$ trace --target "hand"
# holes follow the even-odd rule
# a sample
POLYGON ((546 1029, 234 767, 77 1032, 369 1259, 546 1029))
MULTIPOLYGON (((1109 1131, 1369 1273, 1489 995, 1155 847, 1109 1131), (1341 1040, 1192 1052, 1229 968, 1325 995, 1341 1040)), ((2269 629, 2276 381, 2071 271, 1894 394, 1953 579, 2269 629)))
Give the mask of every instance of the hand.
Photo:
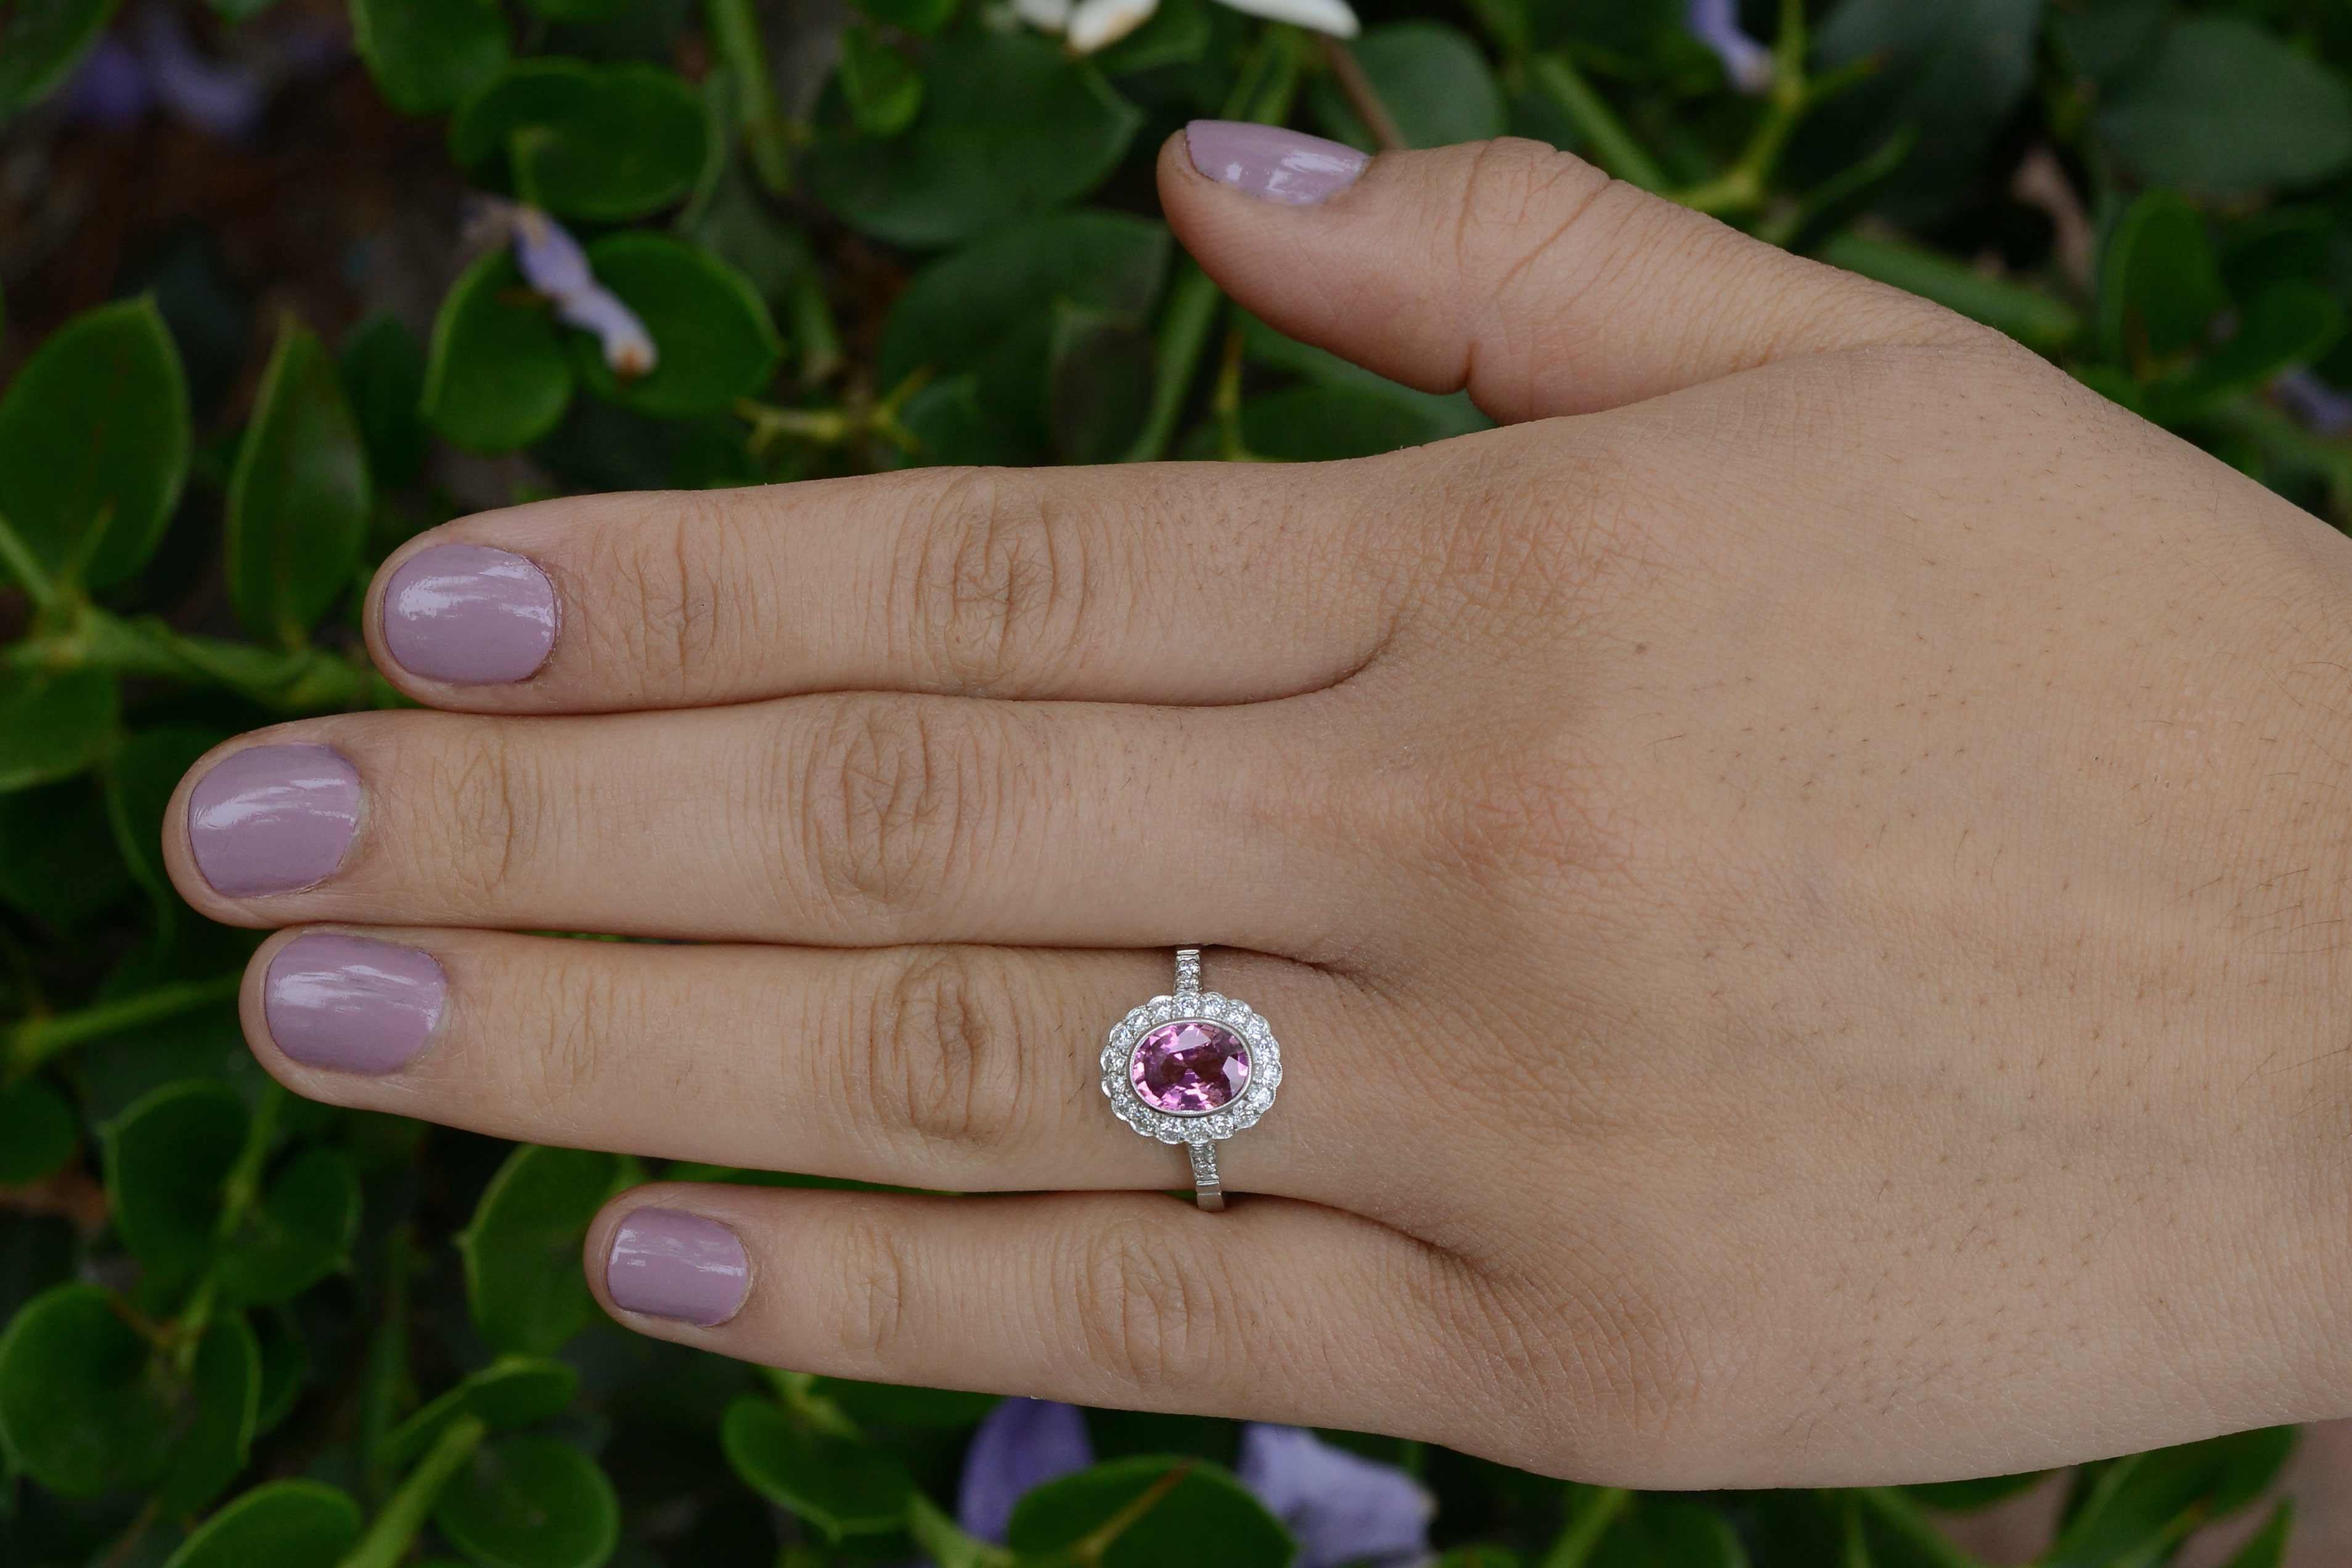
POLYGON ((620 1321, 645 1332, 811 1372, 1401 1432, 1561 1475, 1664 1487, 1891 1481, 2013 1470, 2352 1408, 2343 974, 2352 552, 2316 521, 1981 330, 1908 297, 1771 250, 1528 143, 1356 159, 1215 126, 1162 153, 1161 194, 1180 237, 1231 295, 1285 331, 1423 388, 1464 387, 1508 428, 1350 464, 908 473, 761 490, 559 500, 456 521, 400 552, 371 595, 370 644, 385 672, 436 711, 341 715, 246 736, 183 783, 168 849, 181 890, 215 919, 270 927, 243 1004, 255 1051, 299 1093, 521 1139, 1002 1197, 654 1185, 616 1199, 588 1238, 589 1278, 620 1321), (1160 990, 1177 943, 1211 944, 1209 981, 1274 1020, 1290 1074, 1279 1106, 1223 1150, 1231 1213, 1180 1206, 1183 1158, 1114 1121, 1096 1084, 1105 1027, 1160 990), (687 938, 694 946, 576 942, 518 931, 687 938))

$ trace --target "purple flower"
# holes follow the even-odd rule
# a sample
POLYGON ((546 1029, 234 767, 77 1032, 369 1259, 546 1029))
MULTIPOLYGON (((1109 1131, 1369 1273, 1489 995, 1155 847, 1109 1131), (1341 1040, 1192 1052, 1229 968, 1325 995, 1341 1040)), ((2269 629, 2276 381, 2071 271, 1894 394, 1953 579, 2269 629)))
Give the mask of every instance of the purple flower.
POLYGON ((598 335, 605 363, 624 381, 649 374, 658 362, 656 347, 642 321, 627 305, 597 280, 580 244, 557 220, 535 207, 483 197, 474 228, 490 239, 509 241, 526 284, 552 303, 561 321, 598 335))
POLYGON ((145 66, 130 45, 111 34, 100 40, 68 85, 61 100, 68 119, 113 132, 127 130, 138 123, 152 107, 155 96, 145 66))
POLYGON ((984 1416, 970 1443, 959 1489, 957 1515, 961 1526, 971 1535, 1003 1545, 1015 1504, 1031 1489, 1092 1465, 1093 1452, 1082 1412, 1073 1405, 1028 1398, 1010 1397, 1000 1402, 984 1416))
POLYGON ((2272 383, 2272 395, 2292 417, 2314 433, 2329 438, 2352 435, 2352 396, 2334 387, 2309 370, 2299 369, 2284 374, 2272 383))
POLYGON ((1685 28, 1719 58, 1728 79, 1738 90, 1753 95, 1769 88, 1775 72, 1770 48, 1744 32, 1739 26, 1738 0, 1686 0, 1685 28))
POLYGON ((1405 1472, 1327 1443, 1305 1429, 1252 1423, 1244 1429, 1237 1471, 1241 1480, 1289 1528, 1300 1547, 1295 1568, 1334 1568, 1355 1563, 1398 1568, 1429 1560, 1428 1528, 1434 1512, 1434 1499, 1405 1472))
MULTIPOLYGON (((1306 1429, 1253 1423, 1243 1429, 1237 1477, 1289 1530, 1299 1545, 1295 1568, 1340 1568, 1344 1564, 1369 1564, 1372 1568, 1410 1568, 1431 1559, 1427 1531, 1435 1509, 1433 1497, 1404 1472, 1325 1443, 1306 1429)), ((984 1541, 1003 1544, 1014 1507, 1027 1490, 1092 1465, 1093 1452, 1081 1411, 1065 1404, 1008 1397, 985 1416, 969 1445, 958 1498, 958 1521, 967 1532, 984 1541)))

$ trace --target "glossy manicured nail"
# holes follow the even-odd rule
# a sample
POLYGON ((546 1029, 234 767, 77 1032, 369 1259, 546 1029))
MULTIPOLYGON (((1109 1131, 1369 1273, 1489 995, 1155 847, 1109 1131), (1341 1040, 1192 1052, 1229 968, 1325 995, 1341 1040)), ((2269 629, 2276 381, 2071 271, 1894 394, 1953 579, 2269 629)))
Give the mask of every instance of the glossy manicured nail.
POLYGON ((718 1222, 674 1209, 645 1208, 629 1213, 614 1233, 607 1264, 607 1290, 614 1305, 630 1311, 709 1326, 725 1322, 740 1309, 748 1287, 749 1258, 734 1231, 718 1222))
POLYGON ((463 686, 522 680, 537 671, 551 651, 557 629, 557 601, 551 584, 539 567, 522 556, 493 548, 466 544, 443 544, 420 552, 391 574, 383 596, 383 633, 389 653, 405 671, 427 679, 463 686))
POLYGON ((378 1075, 402 1068, 424 1047, 441 1015, 447 985, 440 964, 423 950, 330 932, 297 937, 272 958, 265 984, 265 1015, 272 1039, 289 1057, 307 1065, 337 1071, 378 1075))
POLYGON ((221 760, 194 784, 188 800, 187 825, 194 858, 205 881, 222 896, 239 898, 299 890, 322 881, 336 871, 357 829, 362 793, 357 771, 339 752, 320 744, 275 744, 248 747, 221 760))
POLYGON ((1195 168, 1203 175, 1257 197, 1288 205, 1312 205, 1325 200, 1355 182, 1368 162, 1368 156, 1344 144, 1265 124, 1207 120, 1192 121, 1185 130, 1188 151, 1195 168))

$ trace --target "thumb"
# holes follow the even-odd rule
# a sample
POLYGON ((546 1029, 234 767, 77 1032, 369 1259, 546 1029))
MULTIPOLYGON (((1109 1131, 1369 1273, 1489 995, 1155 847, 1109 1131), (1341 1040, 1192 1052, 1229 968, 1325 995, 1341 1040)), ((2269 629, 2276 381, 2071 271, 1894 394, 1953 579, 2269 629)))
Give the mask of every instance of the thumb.
POLYGON ((1486 414, 1507 422, 1615 407, 1780 359, 1870 344, 1978 341, 1983 330, 1911 295, 1781 251, 1535 142, 1508 139, 1369 158, 1343 145, 1265 124, 1197 121, 1163 147, 1158 175, 1165 212, 1179 238, 1231 297, 1280 330, 1412 386, 1440 392, 1466 388, 1486 414))

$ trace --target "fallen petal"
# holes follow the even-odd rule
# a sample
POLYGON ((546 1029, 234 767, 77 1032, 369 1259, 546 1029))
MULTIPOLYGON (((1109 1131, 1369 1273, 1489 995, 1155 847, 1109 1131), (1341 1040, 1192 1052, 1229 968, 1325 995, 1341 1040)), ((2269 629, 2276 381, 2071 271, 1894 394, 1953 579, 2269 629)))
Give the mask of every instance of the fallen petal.
POLYGON ((1237 1473, 1244 1484, 1288 1527, 1299 1546, 1294 1568, 1340 1568, 1344 1564, 1362 1564, 1373 1568, 1402 1568, 1429 1559, 1428 1526, 1435 1512, 1434 1498, 1405 1472, 1325 1442, 1302 1428, 1251 1423, 1244 1428, 1237 1473))
POLYGON ((1685 28, 1719 58, 1729 81, 1740 91, 1751 94, 1766 91, 1773 80, 1774 68, 1770 48, 1741 30, 1738 18, 1738 0, 1688 0, 1685 15, 1685 28))
POLYGON ((1094 1458, 1082 1411, 1072 1405, 1031 1398, 1007 1397, 992 1408, 977 1427, 968 1447, 958 1495, 958 1521, 964 1531, 997 1545, 1005 1542, 1012 1514, 1021 1497, 1038 1485, 1087 1468, 1094 1458))

